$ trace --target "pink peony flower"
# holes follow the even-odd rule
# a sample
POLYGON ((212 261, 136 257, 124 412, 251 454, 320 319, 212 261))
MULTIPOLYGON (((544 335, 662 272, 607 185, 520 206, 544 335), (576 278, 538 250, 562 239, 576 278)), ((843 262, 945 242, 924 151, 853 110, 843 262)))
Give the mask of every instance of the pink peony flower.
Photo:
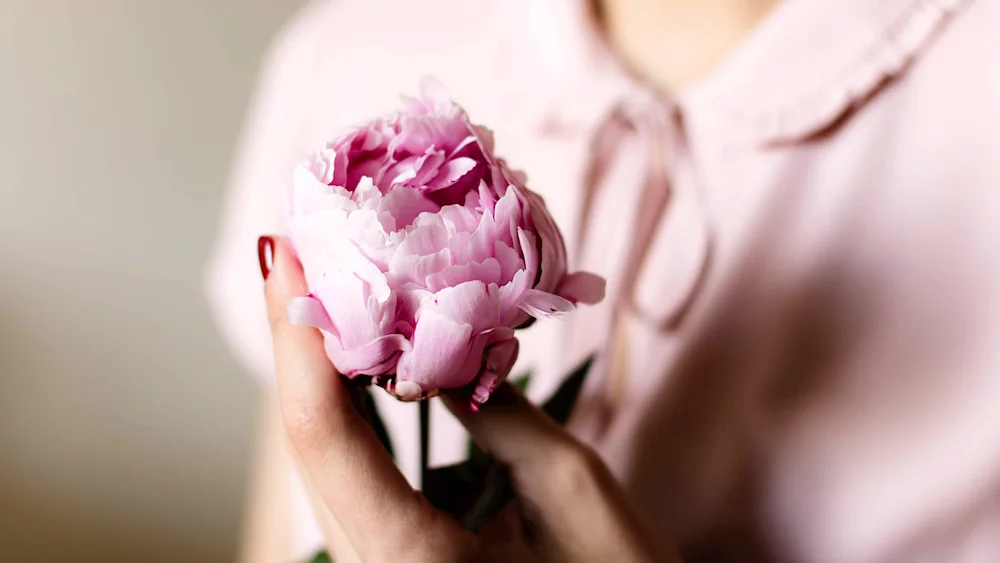
POLYGON ((418 400, 444 389, 468 389, 473 408, 486 401, 492 391, 508 374, 519 352, 514 330, 534 318, 551 317, 571 310, 577 302, 596 303, 604 297, 604 280, 590 273, 567 273, 565 242, 539 196, 525 188, 523 175, 512 172, 503 160, 494 156, 491 131, 471 123, 463 110, 448 99, 437 84, 424 83, 420 99, 405 99, 405 111, 372 121, 331 141, 296 170, 289 219, 290 241, 303 266, 311 295, 293 300, 288 309, 291 321, 314 326, 324 331, 327 352, 337 370, 349 377, 369 376, 402 400, 418 400))

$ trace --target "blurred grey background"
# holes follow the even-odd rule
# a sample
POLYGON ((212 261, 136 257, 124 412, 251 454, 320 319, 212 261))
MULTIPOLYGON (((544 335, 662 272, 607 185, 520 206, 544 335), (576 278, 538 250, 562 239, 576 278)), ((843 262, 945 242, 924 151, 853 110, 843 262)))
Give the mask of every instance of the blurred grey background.
POLYGON ((0 383, 0 562, 229 562, 235 557, 256 409, 256 388, 224 348, 206 311, 200 285, 231 157, 262 55, 270 38, 301 3, 295 0, 0 0, 0 383))

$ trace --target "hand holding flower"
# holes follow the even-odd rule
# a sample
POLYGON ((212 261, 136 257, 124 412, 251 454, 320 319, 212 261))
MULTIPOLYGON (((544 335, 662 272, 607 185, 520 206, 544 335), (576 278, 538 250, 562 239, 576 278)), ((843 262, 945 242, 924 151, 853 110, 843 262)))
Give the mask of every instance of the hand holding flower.
POLYGON ((323 335, 314 328, 290 323, 286 313, 290 301, 301 298, 306 281, 301 267, 286 245, 278 242, 273 253, 273 268, 266 282, 266 296, 273 337, 280 400, 284 423, 296 454, 324 508, 333 515, 357 556, 364 561, 432 561, 436 563, 483 561, 651 562, 669 560, 658 552, 627 507, 622 494, 599 458, 506 384, 497 387, 493 399, 474 414, 447 392, 444 398, 477 442, 509 468, 518 499, 475 534, 466 530, 444 513, 436 510, 409 485, 367 423, 354 408, 345 384, 329 360, 323 335))

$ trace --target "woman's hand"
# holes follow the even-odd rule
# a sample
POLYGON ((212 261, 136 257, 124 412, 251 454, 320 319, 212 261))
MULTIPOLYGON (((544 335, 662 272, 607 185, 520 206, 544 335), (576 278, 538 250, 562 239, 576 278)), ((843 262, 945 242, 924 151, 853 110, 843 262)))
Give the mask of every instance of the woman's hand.
MULTIPOLYGON (((468 429, 476 442, 509 468, 518 499, 476 535, 464 529, 448 515, 436 509, 407 482, 364 419, 358 414, 342 381, 325 354, 322 335, 314 328, 289 324, 285 312, 288 299, 307 293, 301 267, 287 247, 276 241, 271 266, 262 259, 284 425, 301 467, 318 500, 317 511, 330 514, 354 551, 362 561, 424 561, 438 563, 473 561, 502 561, 631 562, 664 561, 629 510, 617 485, 597 455, 572 437, 509 385, 502 386, 478 413, 468 412, 445 397, 445 402, 468 429)), ((330 551, 343 553, 343 545, 330 551)))

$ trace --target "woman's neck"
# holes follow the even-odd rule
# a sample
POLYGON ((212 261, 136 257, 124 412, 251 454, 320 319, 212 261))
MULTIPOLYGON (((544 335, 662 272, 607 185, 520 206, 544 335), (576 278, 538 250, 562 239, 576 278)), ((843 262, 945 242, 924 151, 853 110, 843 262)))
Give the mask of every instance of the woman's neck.
POLYGON ((704 76, 723 60, 779 0, 592 0, 608 41, 628 66, 649 82, 666 90, 679 88, 704 76))

